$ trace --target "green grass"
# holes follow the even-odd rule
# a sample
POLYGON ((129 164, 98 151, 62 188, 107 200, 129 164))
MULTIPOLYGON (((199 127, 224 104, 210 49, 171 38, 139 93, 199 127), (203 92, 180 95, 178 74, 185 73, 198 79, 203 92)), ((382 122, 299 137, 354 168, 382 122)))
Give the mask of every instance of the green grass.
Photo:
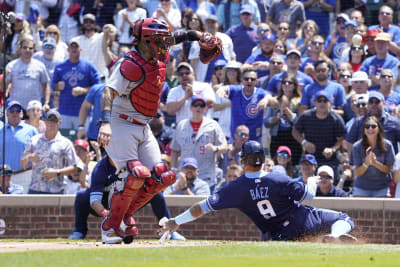
POLYGON ((73 266, 81 267, 100 266, 104 267, 143 266, 149 267, 156 266, 187 266, 191 267, 204 266, 208 267, 221 266, 267 266, 310 267, 347 266, 356 267, 379 266, 387 267, 400 266, 400 246, 382 245, 344 245, 313 243, 289 242, 227 242, 226 245, 188 247, 174 247, 167 245, 161 248, 142 248, 122 247, 107 249, 80 249, 36 251, 12 253, 0 253, 0 266, 24 267, 73 266))

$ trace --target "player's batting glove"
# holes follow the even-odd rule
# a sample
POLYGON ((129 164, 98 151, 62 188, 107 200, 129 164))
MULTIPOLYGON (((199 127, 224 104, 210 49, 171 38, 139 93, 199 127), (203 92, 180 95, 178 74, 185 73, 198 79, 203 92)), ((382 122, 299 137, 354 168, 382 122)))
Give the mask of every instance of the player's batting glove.
POLYGON ((200 60, 203 64, 207 64, 220 55, 223 49, 222 42, 220 38, 213 35, 209 33, 203 33, 202 36, 199 41, 200 49, 200 60))

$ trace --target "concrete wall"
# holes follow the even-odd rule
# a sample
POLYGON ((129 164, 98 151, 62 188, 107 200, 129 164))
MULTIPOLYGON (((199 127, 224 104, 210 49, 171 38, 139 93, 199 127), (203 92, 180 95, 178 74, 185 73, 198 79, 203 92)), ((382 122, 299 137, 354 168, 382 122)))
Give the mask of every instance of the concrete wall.
MULTIPOLYGON (((67 238, 71 233, 74 226, 74 212, 73 207, 74 197, 61 195, 57 196, 32 195, 18 196, 0 196, 0 219, 4 220, 6 224, 5 232, 0 238, 67 238)), ((392 199, 327 198, 318 198, 312 201, 304 203, 317 207, 339 210, 348 213, 354 220, 357 225, 353 234, 367 242, 400 244, 400 200, 392 199)), ((248 218, 236 210, 231 209, 208 214, 195 222, 183 225, 179 231, 189 239, 243 240, 259 240, 259 232, 248 218)), ((150 206, 146 206, 133 215, 139 227, 140 238, 147 239, 157 238, 156 233, 158 221, 153 214, 150 206)), ((200 197, 169 196, 166 198, 172 217, 204 198, 200 197)), ((101 239, 99 227, 102 219, 89 216, 89 230, 87 238, 101 239)))

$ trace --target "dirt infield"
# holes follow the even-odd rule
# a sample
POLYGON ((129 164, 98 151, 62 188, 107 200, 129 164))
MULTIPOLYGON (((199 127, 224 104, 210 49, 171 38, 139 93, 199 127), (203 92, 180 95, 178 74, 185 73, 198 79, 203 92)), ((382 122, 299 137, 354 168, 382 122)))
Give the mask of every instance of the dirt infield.
POLYGON ((78 242, 70 241, 10 241, 0 241, 0 253, 17 252, 22 252, 40 250, 57 250, 76 249, 99 248, 101 249, 106 248, 141 248, 164 247, 180 247, 203 246, 207 246, 227 244, 233 242, 225 241, 168 241, 162 243, 158 241, 149 241, 137 240, 129 244, 113 244, 115 245, 102 244, 101 242, 89 241, 76 241, 78 242))

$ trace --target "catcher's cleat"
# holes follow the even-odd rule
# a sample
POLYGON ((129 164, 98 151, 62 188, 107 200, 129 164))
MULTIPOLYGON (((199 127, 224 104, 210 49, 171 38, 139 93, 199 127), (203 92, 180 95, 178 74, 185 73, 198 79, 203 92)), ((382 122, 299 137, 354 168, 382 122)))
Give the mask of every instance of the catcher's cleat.
POLYGON ((105 229, 103 228, 104 224, 107 219, 107 218, 102 222, 101 226, 102 238, 102 243, 105 244, 119 244, 121 243, 123 239, 118 235, 117 234, 113 228, 105 229))
POLYGON ((323 236, 322 241, 324 243, 348 243, 346 244, 354 243, 358 242, 357 238, 349 234, 343 234, 339 236, 333 236, 332 234, 328 234, 323 236))
POLYGON ((130 235, 132 236, 125 236, 123 239, 124 244, 129 244, 133 242, 134 238, 134 236, 130 235))

